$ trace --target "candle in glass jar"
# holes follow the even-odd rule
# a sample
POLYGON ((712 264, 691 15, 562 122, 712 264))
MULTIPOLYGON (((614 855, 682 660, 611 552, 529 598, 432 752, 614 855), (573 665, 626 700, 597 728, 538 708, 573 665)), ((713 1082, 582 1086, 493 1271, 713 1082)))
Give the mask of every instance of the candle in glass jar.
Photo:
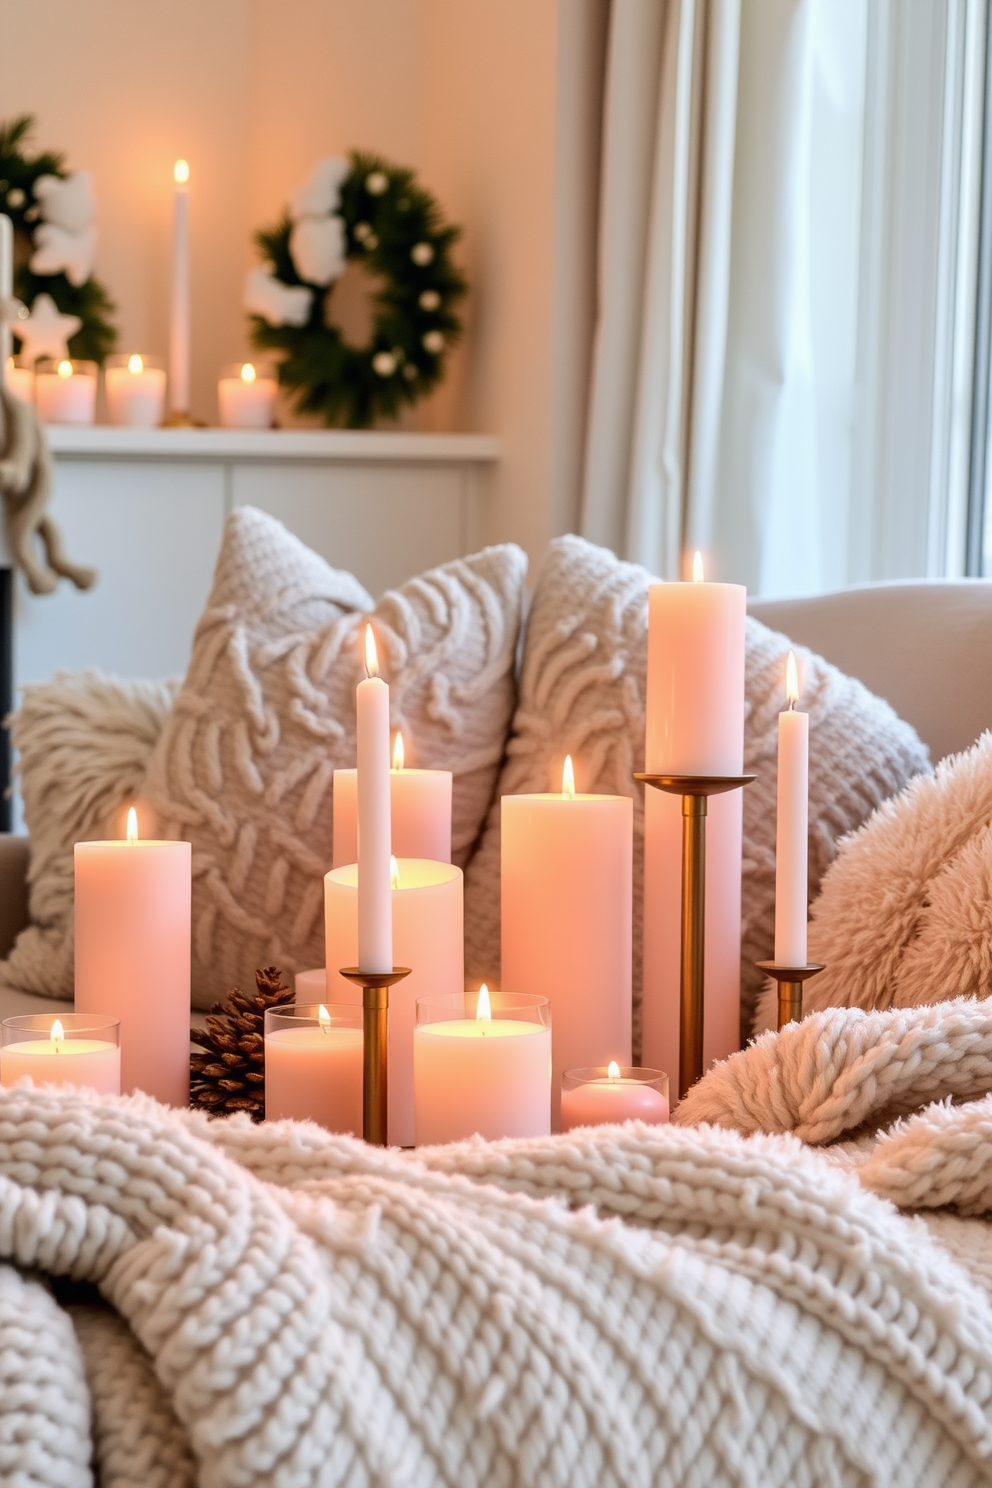
POLYGON ((775 961, 778 966, 801 967, 807 964, 808 838, 808 759, 809 717, 795 708, 800 692, 798 669, 794 652, 789 650, 786 689, 789 706, 778 718, 778 754, 776 860, 775 961))
POLYGON ((218 383, 218 396, 220 423, 223 428, 271 428, 273 421, 277 384, 275 377, 259 374, 253 363, 248 362, 224 368, 218 383))
POLYGON ((148 428, 157 427, 163 420, 165 403, 166 377, 164 369, 150 356, 135 354, 109 357, 106 364, 105 379, 109 420, 112 425, 148 428))
POLYGON ((38 363, 35 375, 35 403, 39 417, 45 424, 90 425, 94 423, 97 385, 97 363, 63 358, 58 361, 43 361, 38 363))
POLYGON ((135 809, 129 810, 126 840, 82 842, 75 845, 75 1011, 93 1015, 101 1008, 121 1022, 121 1087, 125 1093, 140 1089, 169 1105, 184 1106, 188 1103, 191 922, 191 848, 189 843, 139 840, 135 809))
POLYGON ((27 403, 32 403, 34 399, 34 368, 25 364, 20 364, 11 356, 6 363, 4 378, 4 386, 11 393, 27 403))
POLYGON ((663 1072, 651 1069, 622 1067, 612 1060, 607 1068, 587 1068, 566 1071, 563 1076, 561 1102, 561 1131, 566 1132, 576 1127, 619 1123, 629 1120, 638 1120, 650 1124, 663 1124, 669 1121, 668 1077, 663 1072))
MULTIPOLYGON (((450 771, 406 768, 403 734, 396 731, 390 780, 392 853, 398 858, 425 858, 443 862, 451 862, 452 775, 450 771)), ((357 773, 354 769, 335 770, 333 778, 333 866, 338 867, 357 861, 357 773)))
POLYGON ((475 998, 461 994, 421 999, 417 1006, 417 1023, 414 1032, 415 1129, 417 1146, 457 1141, 477 1134, 488 1140, 549 1135, 551 1127, 551 1009, 546 997, 489 993, 484 985, 475 998))
POLYGON ((174 166, 173 243, 173 267, 169 354, 169 399, 171 412, 175 415, 188 416, 190 405, 190 301, 189 278, 189 189, 190 169, 187 160, 179 159, 174 166))
POLYGON ((264 1057, 265 1077, 265 1117, 266 1121, 288 1118, 313 1121, 330 1131, 361 1136, 363 1123, 363 1015, 361 1005, 314 1004, 298 1004, 265 1011, 264 1057))
POLYGON ((118 1020, 97 1015, 63 1013, 58 1019, 36 1014, 12 1017, 3 1021, 0 1051, 0 1085, 11 1086, 26 1075, 36 1083, 88 1087, 103 1094, 120 1095, 121 1067, 118 1020))
POLYGON ((378 659, 372 625, 365 625, 365 654, 366 678, 358 684, 356 698, 358 847, 357 866, 358 967, 364 972, 383 973, 393 970, 392 913, 390 878, 391 832, 389 768, 389 688, 378 674, 378 659))

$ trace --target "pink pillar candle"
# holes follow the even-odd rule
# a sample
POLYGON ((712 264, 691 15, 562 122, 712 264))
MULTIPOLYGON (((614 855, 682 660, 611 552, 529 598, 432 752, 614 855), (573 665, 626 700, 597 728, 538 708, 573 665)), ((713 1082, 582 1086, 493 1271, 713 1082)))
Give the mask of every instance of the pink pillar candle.
POLYGON ((615 1059, 626 1066, 631 1061, 632 1013, 632 802, 628 797, 576 794, 568 789, 560 793, 503 796, 501 806, 502 981, 505 991, 548 995, 553 1009, 553 1122, 556 1129, 563 1069, 615 1059))
POLYGON ((486 992, 485 987, 478 993, 425 998, 418 1002, 414 1037, 415 1125, 417 1146, 434 1145, 479 1135, 488 1140, 548 1135, 551 1128, 551 1063, 552 1055, 551 1010, 547 998, 486 992))
POLYGON ((366 677, 356 689, 358 856, 358 930, 357 961, 349 963, 374 974, 393 971, 392 917, 390 887, 391 828, 389 772, 389 688, 378 675, 378 663, 373 630, 368 624, 365 628, 366 677))
POLYGON ((115 355, 108 358, 105 369, 105 382, 109 422, 114 425, 131 427, 154 428, 163 422, 165 408, 166 374, 158 359, 135 353, 130 355, 115 355))
POLYGON ((94 1015, 65 1013, 56 1019, 47 1014, 18 1016, 3 1020, 0 1053, 0 1085, 9 1087, 27 1075, 36 1083, 87 1087, 106 1095, 119 1095, 121 1088, 121 1064, 118 1020, 94 1015))
MULTIPOLYGON (((390 778, 392 854, 397 857, 424 858, 442 862, 451 862, 452 772, 406 768, 402 757, 402 734, 396 733, 390 778)), ((333 868, 357 861, 357 770, 335 770, 333 780, 333 868)))
MULTIPOLYGON (((682 775, 740 775, 743 771, 746 590, 740 585, 704 583, 698 554, 693 582, 653 584, 649 591, 645 766, 648 773, 682 775)), ((643 966, 643 1058, 654 1068, 678 1070, 681 937, 681 876, 682 820, 680 797, 645 789, 644 961, 643 966)), ((706 917, 704 1013, 704 1066, 727 1056, 740 1046, 740 983, 742 792, 736 791, 709 799, 706 848, 706 917)))
POLYGON ((34 381, 35 375, 33 367, 24 363, 19 363, 11 356, 7 361, 4 374, 3 385, 10 393, 18 397, 24 402, 33 403, 34 399, 34 381))
POLYGON ((265 1119, 269 1121, 287 1118, 313 1121, 330 1131, 361 1136, 363 1118, 363 1016, 361 1007, 321 1003, 271 1009, 265 1013, 265 1119))
MULTIPOLYGON (((327 1003, 326 971, 324 967, 301 970, 295 974, 294 983, 295 1001, 297 1005, 327 1003)), ((347 983, 353 990, 354 996, 343 1001, 361 1003, 362 997, 361 989, 347 983)))
MULTIPOLYGON (((394 952, 397 964, 411 968, 411 974, 390 989, 388 1051, 388 1140, 394 1146, 412 1146, 414 1138, 413 1034, 417 999, 434 993, 462 993, 464 985, 464 938, 463 875, 458 867, 424 859, 398 859, 397 880, 391 890, 394 952)), ((359 869, 353 864, 333 870, 325 876, 325 940, 327 960, 327 993, 336 1003, 348 1003, 362 995, 339 975, 340 967, 354 964, 357 948, 357 890, 359 869)))
POLYGON ((35 373, 35 404, 39 418, 47 424, 90 425, 94 424, 97 386, 97 366, 95 362, 63 359, 57 362, 40 362, 35 373))
POLYGON ((253 363, 247 362, 225 368, 218 382, 219 421, 223 428, 271 428, 273 423, 277 386, 274 376, 259 375, 253 363))
POLYGON ((787 691, 790 707, 778 716, 778 768, 777 791, 775 960, 778 965, 799 967, 807 964, 808 840, 808 783, 809 719, 807 714, 794 710, 800 689, 795 654, 790 650, 787 666, 787 691))
POLYGON ((669 1122, 668 1076, 664 1072, 647 1068, 620 1067, 614 1062, 608 1066, 569 1070, 563 1074, 561 1101, 561 1131, 566 1132, 576 1127, 621 1123, 628 1120, 637 1120, 649 1124, 663 1124, 669 1122))
POLYGON ((75 1008, 91 1015, 101 1010, 121 1021, 121 1086, 125 1093, 140 1089, 166 1104, 188 1105, 191 923, 191 848, 188 842, 126 840, 75 844, 75 1008))

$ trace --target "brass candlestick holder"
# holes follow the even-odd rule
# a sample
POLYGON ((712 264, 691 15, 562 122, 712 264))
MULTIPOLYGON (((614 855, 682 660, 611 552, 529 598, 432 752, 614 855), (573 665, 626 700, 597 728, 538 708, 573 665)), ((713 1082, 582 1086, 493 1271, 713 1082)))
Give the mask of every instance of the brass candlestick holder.
POLYGON ((803 1014, 803 982, 825 969, 824 963, 809 963, 798 967, 781 965, 772 960, 756 962, 758 968, 775 979, 778 985, 778 1026, 779 1031, 791 1021, 801 1021, 803 1014))
POLYGON ((363 988, 363 1139, 370 1144, 385 1146, 387 1142, 387 1108, 388 1076, 387 1072, 389 988, 410 974, 410 967, 396 967, 388 973, 365 972, 355 967, 341 968, 340 975, 363 988))
POLYGON ((694 776, 636 773, 634 778, 666 793, 682 797, 682 869, 679 1069, 679 1099, 701 1077, 703 1070, 705 923, 705 833, 708 797, 744 787, 755 779, 754 775, 726 776, 694 776))

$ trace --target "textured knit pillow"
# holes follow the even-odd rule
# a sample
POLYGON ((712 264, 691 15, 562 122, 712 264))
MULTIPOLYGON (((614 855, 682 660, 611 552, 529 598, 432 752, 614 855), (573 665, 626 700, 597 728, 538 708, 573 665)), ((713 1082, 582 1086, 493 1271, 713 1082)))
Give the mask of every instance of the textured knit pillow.
POLYGON ((77 674, 57 673, 51 681, 25 686, 21 706, 10 721, 25 820, 30 837, 29 902, 30 924, 20 933, 8 959, 0 965, 0 975, 7 984, 28 992, 65 999, 73 997, 73 846, 76 841, 123 835, 123 814, 143 785, 148 765, 179 686, 178 682, 125 681, 89 671, 77 674))
MULTIPOLYGON (((809 1012, 840 1005, 873 1009, 931 1004, 966 995, 984 998, 992 994, 992 734, 985 733, 972 749, 939 762, 934 774, 912 781, 898 797, 883 804, 860 830, 842 842, 812 910, 809 943, 810 957, 825 963, 826 970, 804 987, 804 1007, 809 1012)), ((775 995, 764 994, 759 1013, 764 1026, 773 1026, 775 995)))
MULTIPOLYGON (((541 568, 527 625, 517 710, 495 801, 466 879, 466 971, 470 977, 499 980, 499 913, 500 795, 559 788, 552 775, 567 750, 576 758, 578 789, 634 796, 634 1047, 639 1050, 643 856, 643 797, 630 778, 643 764, 648 573, 577 537, 555 539, 541 568)), ((814 895, 839 838, 863 822, 872 809, 930 764, 916 732, 885 703, 817 656, 798 648, 803 680, 802 706, 811 714, 809 894, 814 895)), ((777 716, 782 707, 785 660, 791 643, 751 618, 747 620, 745 770, 759 777, 744 793, 742 989, 743 1027, 749 1027, 762 980, 753 963, 773 954, 777 716)))
POLYGON ((332 771, 355 763, 355 687, 363 673, 361 636, 366 618, 374 620, 383 675, 390 684, 391 724, 403 728, 415 764, 454 772, 453 854, 464 861, 481 828, 495 785, 515 700, 514 664, 523 600, 526 558, 515 546, 496 547, 431 571, 384 595, 375 606, 353 576, 332 569, 268 514, 242 507, 229 516, 211 594, 195 635, 189 671, 149 769, 146 794, 167 836, 187 838, 193 845, 193 998, 197 1006, 207 1006, 233 984, 248 984, 256 967, 274 963, 286 972, 323 963, 323 876, 332 863, 332 771))

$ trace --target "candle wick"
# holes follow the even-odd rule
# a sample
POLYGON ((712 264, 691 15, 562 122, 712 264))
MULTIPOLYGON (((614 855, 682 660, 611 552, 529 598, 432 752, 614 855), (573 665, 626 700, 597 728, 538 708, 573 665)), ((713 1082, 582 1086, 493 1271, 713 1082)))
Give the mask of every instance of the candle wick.
POLYGON ((796 707, 797 698, 789 698, 789 711, 794 711, 796 707))

